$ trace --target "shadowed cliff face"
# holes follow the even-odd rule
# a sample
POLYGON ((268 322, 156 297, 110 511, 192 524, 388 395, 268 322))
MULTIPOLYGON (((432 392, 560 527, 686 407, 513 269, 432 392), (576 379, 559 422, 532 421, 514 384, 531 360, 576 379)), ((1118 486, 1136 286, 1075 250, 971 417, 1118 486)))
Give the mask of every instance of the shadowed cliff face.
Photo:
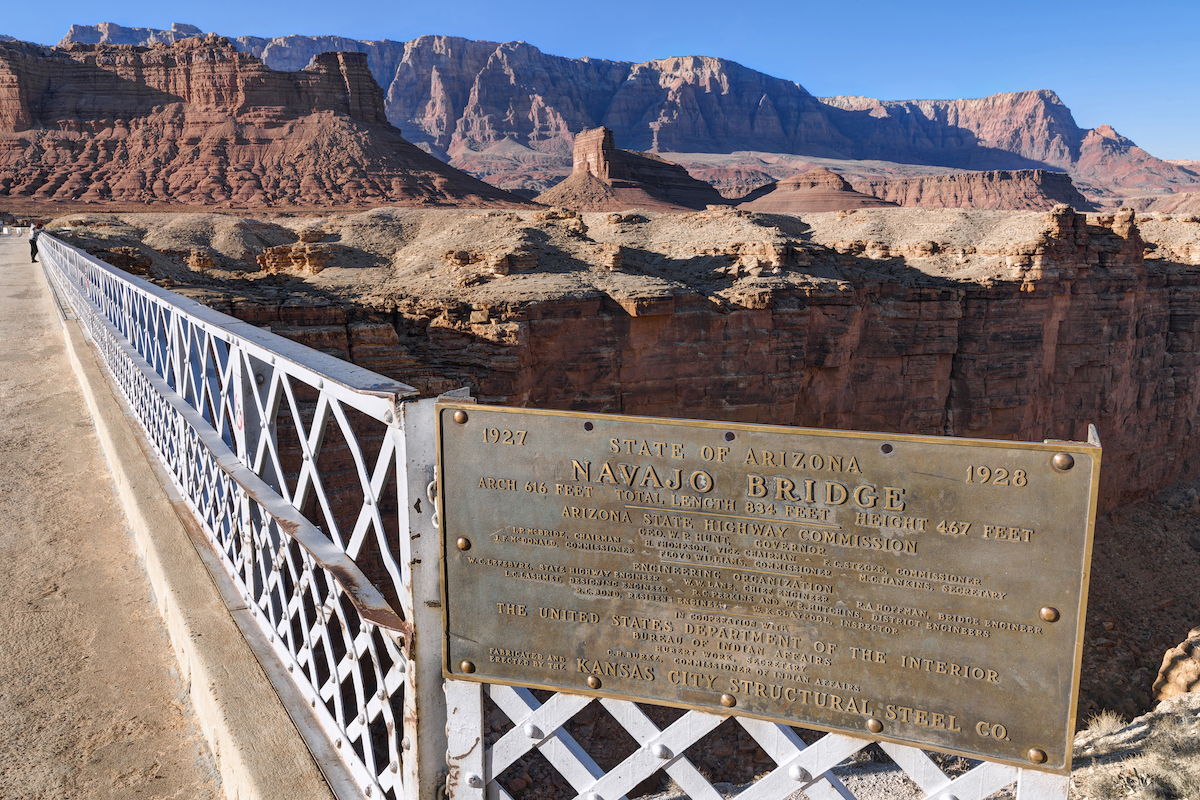
POLYGON ((150 47, 75 44, 56 51, 16 42, 0 44, 0 196, 45 200, 312 205, 333 202, 356 204, 385 202, 518 204, 522 202, 443 164, 405 141, 386 120, 382 94, 360 53, 319 54, 304 71, 289 73, 272 70, 218 36, 185 38, 173 44, 150 47))
MULTIPOLYGON (((642 151, 727 153, 746 150, 846 159, 885 159, 903 163, 977 170, 1050 168, 1064 170, 1096 194, 1119 189, 1146 191, 1200 183, 1198 170, 1155 158, 1105 126, 1092 130, 1079 129, 1069 110, 1053 92, 1044 90, 999 94, 977 99, 888 101, 859 97, 816 98, 796 83, 775 78, 716 57, 687 56, 637 63, 552 56, 524 42, 501 43, 426 35, 408 42, 351 40, 338 37, 289 36, 272 38, 238 37, 233 43, 277 69, 299 70, 320 52, 339 50, 365 52, 372 74, 385 89, 387 117, 413 141, 480 176, 495 176, 505 185, 521 186, 519 172, 531 162, 528 151, 558 156, 557 168, 526 186, 540 191, 569 172, 572 135, 599 126, 610 128, 623 147, 642 151), (527 151, 479 154, 507 141, 527 151)), ((173 41, 182 31, 154 31, 106 26, 74 26, 61 44, 76 41, 173 41)))
MULTIPOLYGON (((1096 424, 1105 447, 1101 497, 1105 507, 1148 497, 1200 466, 1200 223, 1149 217, 1136 225, 1132 213, 1085 217, 1062 205, 1051 212, 876 209, 795 216, 717 209, 681 214, 607 214, 393 211, 294 220, 285 285, 273 274, 231 288, 245 271, 284 263, 256 258, 264 245, 289 241, 277 222, 211 240, 226 281, 209 282, 176 263, 174 281, 196 281, 199 300, 435 394, 467 385, 482 402, 545 408, 1016 440, 1086 439, 1088 423, 1096 424)), ((187 220, 171 218, 167 225, 136 222, 127 240, 111 241, 118 221, 95 222, 97 240, 81 242, 102 254, 127 250, 157 264, 164 253, 202 246, 170 231, 187 220)), ((67 217, 77 232, 93 224, 67 217)))

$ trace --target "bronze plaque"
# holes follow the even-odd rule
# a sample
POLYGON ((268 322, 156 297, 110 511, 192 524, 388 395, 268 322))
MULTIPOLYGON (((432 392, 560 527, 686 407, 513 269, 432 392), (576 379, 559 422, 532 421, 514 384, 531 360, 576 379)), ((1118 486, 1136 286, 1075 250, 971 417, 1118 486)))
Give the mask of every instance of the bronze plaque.
POLYGON ((439 470, 446 621, 445 674, 452 677, 623 698, 763 718, 1058 772, 1069 769, 1101 448, 1078 443, 1035 444, 542 411, 443 403, 438 410, 439 470))

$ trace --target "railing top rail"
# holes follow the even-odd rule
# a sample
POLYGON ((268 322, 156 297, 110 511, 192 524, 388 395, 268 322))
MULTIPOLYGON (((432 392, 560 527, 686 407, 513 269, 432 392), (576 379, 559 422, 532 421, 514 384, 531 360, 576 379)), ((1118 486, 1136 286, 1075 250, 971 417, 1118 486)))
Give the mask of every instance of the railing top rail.
POLYGON ((91 266, 174 308, 202 327, 238 339, 254 357, 283 359, 299 368, 300 372, 331 381, 353 392, 375 396, 396 402, 417 397, 417 389, 407 384, 392 380, 328 354, 310 348, 208 307, 197 301, 163 288, 112 266, 48 233, 42 233, 43 237, 87 260, 91 266))

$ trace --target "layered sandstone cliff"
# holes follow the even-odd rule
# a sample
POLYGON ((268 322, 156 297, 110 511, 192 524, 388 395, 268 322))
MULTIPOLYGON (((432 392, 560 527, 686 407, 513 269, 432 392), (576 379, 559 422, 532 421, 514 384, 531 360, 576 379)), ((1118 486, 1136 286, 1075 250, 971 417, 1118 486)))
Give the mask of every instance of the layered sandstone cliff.
POLYGON ((382 94, 360 53, 329 53, 318 56, 300 73, 273 71, 218 36, 184 38, 174 44, 149 47, 75 44, 56 51, 16 42, 0 43, 0 196, 38 200, 149 202, 259 206, 381 203, 520 204, 518 200, 449 167, 408 143, 386 120, 382 94))
POLYGON ((1078 210, 1094 210, 1092 205, 1074 186, 1068 174, 1044 170, 997 170, 911 178, 879 179, 853 182, 854 188, 864 193, 907 207, 938 208, 968 208, 1014 210, 1050 210, 1060 204, 1066 204, 1078 210))
MULTIPOLYGON (((543 190, 550 180, 549 163, 538 166, 548 177, 522 182, 517 153, 478 155, 505 141, 557 158, 557 176, 569 175, 573 134, 605 125, 625 147, 641 151, 729 153, 744 150, 851 159, 875 159, 972 170, 1056 168, 1072 174, 1086 193, 1107 198, 1200 184, 1200 169, 1155 158, 1108 128, 1082 129, 1056 94, 1045 90, 998 94, 978 99, 889 101, 858 97, 814 97, 798 84, 772 77, 717 57, 687 56, 636 63, 551 56, 524 42, 497 43, 442 36, 424 36, 408 42, 350 40, 339 37, 290 36, 273 38, 241 37, 232 41, 276 69, 298 70, 319 53, 334 49, 366 53, 374 77, 385 88, 387 116, 414 142, 502 185, 543 190)), ((171 41, 179 31, 147 32, 110 26, 74 26, 64 41, 171 41)))
MULTIPOLYGON (((281 289, 268 284, 235 298, 219 283, 204 291, 213 304, 435 393, 467 384, 482 401, 515 405, 1019 440, 1085 439, 1088 423, 1096 423, 1106 449, 1101 498, 1106 507, 1148 495, 1200 465, 1200 315, 1200 272, 1173 255, 1200 227, 1188 221, 1146 221, 1154 241, 1145 241, 1132 213, 1086 217, 1063 206, 1049 212, 877 209, 793 216, 725 209, 683 214, 583 214, 395 211, 303 222, 340 250, 318 273, 281 289)), ((219 259, 220 269, 257 269, 245 243, 219 259)), ((146 247, 134 236, 102 248, 146 247)), ((258 232, 265 246, 283 243, 258 232)))
POLYGON ((1141 211, 1160 212, 1179 214, 1200 215, 1200 191, 1193 191, 1159 195, 1155 195, 1139 198, 1129 204, 1141 211))
POLYGON ((1069 109, 1053 91, 1043 90, 998 94, 976 99, 888 101, 859 97, 826 97, 821 101, 847 113, 842 128, 858 143, 857 157, 911 162, 915 160, 974 170, 1055 167, 1064 170, 1085 185, 1105 189, 1148 190, 1191 185, 1200 182, 1200 174, 1184 166, 1153 157, 1105 124, 1095 129, 1082 129, 1076 124, 1069 109), (1026 163, 1014 163, 1014 155, 1026 163))
POLYGON ((171 44, 182 39, 204 35, 201 29, 193 25, 174 22, 169 30, 135 27, 128 27, 108 22, 102 22, 95 25, 84 25, 72 24, 67 33, 59 43, 60 48, 73 44, 117 44, 147 46, 160 43, 171 44))

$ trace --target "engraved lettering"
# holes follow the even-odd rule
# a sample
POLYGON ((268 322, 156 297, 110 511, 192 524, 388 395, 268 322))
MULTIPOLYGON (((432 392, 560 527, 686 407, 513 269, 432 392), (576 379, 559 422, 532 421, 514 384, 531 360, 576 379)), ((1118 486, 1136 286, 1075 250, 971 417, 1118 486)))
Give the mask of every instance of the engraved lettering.
POLYGON ((639 487, 644 487, 651 484, 656 488, 663 488, 663 485, 655 471, 653 466, 647 466, 647 470, 643 478, 639 484, 639 487))
POLYGON ((937 659, 920 658, 901 653, 900 658, 901 668, 946 675, 950 677, 963 677, 982 682, 997 684, 1001 683, 1000 675, 996 670, 971 664, 941 661, 937 659))
POLYGON ((852 659, 867 661, 874 663, 886 664, 886 652, 876 650, 860 648, 851 646, 850 649, 852 659))
POLYGON ((990 525, 984 524, 982 538, 986 539, 1005 540, 1013 542, 1029 543, 1035 531, 1012 526, 990 525))
POLYGON ((498 613, 506 615, 527 616, 526 606, 507 603, 496 603, 498 613))
POLYGON ((605 661, 577 658, 577 671, 607 677, 615 677, 646 681, 655 681, 654 667, 649 665, 616 663, 611 661, 605 661))
MULTIPOLYGON (((873 508, 879 496, 875 493, 875 487, 870 485, 861 485, 854 491, 854 499, 856 504, 863 508, 873 508)), ((859 517, 865 516, 860 514, 859 517)))
MULTIPOLYGON (((858 548, 896 553, 917 554, 917 542, 876 536, 866 536, 839 531, 825 530, 810 530, 797 528, 797 537, 802 541, 810 541, 814 543, 822 543, 841 547, 858 548)), ((878 583, 885 583, 884 581, 872 580, 863 582, 878 583)), ((887 585, 906 585, 902 583, 892 582, 887 585)))
POLYGON ((605 508, 563 506, 561 516, 570 518, 628 523, 632 522, 630 515, 627 511, 614 510, 605 508))

